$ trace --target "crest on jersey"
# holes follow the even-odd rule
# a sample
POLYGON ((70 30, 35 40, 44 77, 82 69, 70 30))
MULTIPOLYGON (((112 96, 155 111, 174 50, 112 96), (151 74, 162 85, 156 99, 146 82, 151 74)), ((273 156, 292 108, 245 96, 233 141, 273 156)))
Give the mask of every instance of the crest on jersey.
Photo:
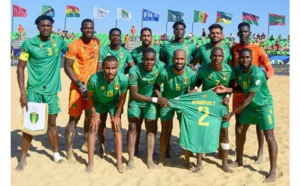
POLYGON ((184 48, 187 49, 188 49, 189 45, 188 44, 184 44, 184 48))
POLYGON ((55 40, 53 38, 52 43, 52 44, 55 48, 57 46, 55 40))
POLYGON ((212 76, 210 75, 207 77, 210 79, 212 79, 212 76))
POLYGON ((272 114, 273 114, 273 110, 271 109, 268 111, 272 114))
POLYGON ((91 59, 95 58, 95 54, 96 53, 92 52, 90 54, 91 59))
POLYGON ((105 90, 105 86, 103 86, 102 85, 101 90, 105 90))
POLYGON ((41 43, 39 46, 42 50, 43 46, 41 43))
POLYGON ((254 83, 257 85, 258 85, 262 82, 259 80, 258 80, 254 83))
POLYGON ((227 74, 223 74, 223 79, 226 80, 227 78, 227 74))
POLYGON ((188 82, 188 78, 184 78, 183 80, 184 84, 187 84, 188 82))
POLYGON ((154 71, 156 72, 154 74, 156 78, 158 75, 158 71, 154 71))
POLYGON ((202 96, 203 98, 207 98, 207 94, 203 94, 202 96))
POLYGON ((173 82, 173 78, 172 78, 168 81, 173 82))
POLYGON ((125 57, 124 56, 123 52, 120 52, 119 57, 121 58, 125 57))
POLYGON ((241 80, 243 78, 240 76, 239 75, 238 80, 241 80))
POLYGON ((113 97, 113 90, 109 90, 108 92, 107 90, 107 97, 113 97))
POLYGON ((131 80, 135 79, 135 75, 133 74, 131 74, 130 77, 130 79, 133 79, 131 80))
POLYGON ((117 81, 114 85, 114 89, 117 90, 119 90, 119 83, 117 81))

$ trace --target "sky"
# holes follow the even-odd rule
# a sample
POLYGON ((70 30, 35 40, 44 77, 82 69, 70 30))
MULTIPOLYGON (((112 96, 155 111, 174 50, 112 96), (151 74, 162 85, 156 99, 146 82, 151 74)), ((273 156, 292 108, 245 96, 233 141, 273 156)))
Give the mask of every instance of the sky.
MULTIPOLYGON (((290 132, 290 144, 290 160, 290 186, 298 186, 299 179, 300 150, 299 145, 300 137, 299 133, 300 129, 299 120, 299 94, 300 64, 296 55, 298 51, 297 47, 300 40, 300 36, 295 25, 299 24, 298 14, 299 10, 296 2, 299 0, 200 0, 152 0, 150 5, 144 6, 146 1, 120 0, 63 0, 1 0, 1 6, 2 10, 0 36, 1 45, 0 56, 0 76, 2 80, 1 85, 2 89, 0 99, 2 105, 1 116, 1 130, 0 141, 1 149, 0 158, 2 162, 0 169, 2 177, 1 182, 2 185, 10 185, 10 174, 12 170, 10 163, 11 159, 10 152, 11 139, 10 135, 11 131, 10 124, 11 119, 18 111, 11 111, 11 94, 19 94, 19 92, 11 92, 11 86, 10 45, 11 19, 5 19, 12 16, 12 4, 20 5, 27 9, 28 17, 24 18, 14 18, 14 28, 17 29, 18 24, 22 24, 26 30, 36 31, 34 21, 41 11, 41 5, 46 5, 53 6, 56 12, 54 27, 56 29, 64 27, 64 22, 65 8, 67 4, 79 7, 81 12, 81 18, 67 18, 67 29, 73 30, 79 32, 80 23, 85 18, 92 18, 93 6, 98 6, 106 10, 110 10, 110 14, 107 19, 100 19, 95 21, 96 30, 100 33, 108 32, 110 28, 115 27, 116 7, 127 9, 132 12, 133 17, 132 21, 128 21, 118 20, 118 26, 124 33, 129 32, 132 25, 136 26, 138 31, 141 27, 141 9, 145 8, 153 12, 157 13, 161 16, 159 22, 144 22, 144 26, 151 27, 154 33, 164 33, 166 29, 166 21, 167 9, 181 11, 185 14, 184 18, 187 25, 186 33, 191 31, 192 10, 198 10, 207 12, 209 16, 206 24, 198 23, 194 23, 194 33, 200 35, 202 28, 208 28, 210 24, 215 23, 216 15, 216 11, 222 11, 232 13, 233 17, 231 25, 222 24, 225 34, 236 33, 238 24, 241 20, 242 11, 260 16, 259 21, 259 26, 252 25, 251 29, 253 33, 257 33, 268 32, 268 13, 282 14, 286 16, 286 26, 274 26, 270 27, 270 34, 277 36, 281 33, 284 38, 291 32, 290 50, 291 49, 290 61, 292 61, 290 67, 290 100, 286 100, 290 107, 290 123, 286 123, 287 128, 290 132), (290 7, 292 12, 290 17, 290 7)), ((168 23, 168 31, 171 35, 172 29, 172 23, 168 23)), ((281 148, 279 147, 279 156, 281 148)))
POLYGON ((221 11, 233 14, 232 20, 231 24, 220 23, 224 28, 224 32, 227 37, 232 32, 236 38, 237 26, 242 20, 242 11, 259 16, 259 26, 251 25, 252 33, 263 33, 276 36, 280 34, 285 38, 290 34, 290 4, 289 0, 201 0, 152 0, 146 5, 146 1, 140 0, 52 0, 11 0, 11 10, 13 4, 23 7, 27 10, 27 17, 13 17, 13 30, 17 31, 18 25, 22 24, 29 38, 39 33, 34 24, 35 19, 41 14, 42 5, 52 6, 55 10, 54 25, 54 30, 63 29, 66 25, 66 29, 70 32, 80 32, 80 24, 83 19, 88 18, 93 19, 93 7, 96 6, 110 11, 108 17, 104 19, 94 19, 95 25, 95 30, 99 33, 108 33, 110 29, 116 27, 116 16, 117 8, 122 8, 132 13, 132 21, 117 19, 117 27, 121 29, 122 33, 130 33, 131 26, 135 26, 138 33, 142 27, 151 27, 153 34, 164 34, 162 33, 172 34, 173 30, 172 28, 173 22, 167 22, 167 13, 168 9, 176 11, 180 11, 184 13, 183 19, 187 26, 186 31, 186 35, 192 31, 196 35, 201 35, 203 27, 207 31, 209 26, 216 22, 216 17, 217 11, 221 11), (285 21, 285 26, 272 26, 268 27, 268 13, 272 13, 286 16, 285 21), (159 21, 142 21, 141 16, 143 8, 159 14, 159 21), (207 23, 192 23, 193 15, 194 10, 203 11, 208 14, 207 23), (78 7, 80 11, 80 18, 69 17, 65 19, 65 15, 66 5, 70 5, 78 7))

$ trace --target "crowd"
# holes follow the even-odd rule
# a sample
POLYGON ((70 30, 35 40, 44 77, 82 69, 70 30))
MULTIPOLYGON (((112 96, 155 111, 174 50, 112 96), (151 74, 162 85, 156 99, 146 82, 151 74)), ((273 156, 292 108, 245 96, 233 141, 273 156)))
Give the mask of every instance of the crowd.
MULTIPOLYGON (((244 147, 247 130, 252 123, 256 125, 259 147, 255 163, 263 163, 263 145, 265 137, 268 145, 270 169, 264 182, 274 182, 276 178, 277 145, 274 133, 275 123, 273 101, 266 81, 274 75, 274 71, 264 49, 251 42, 250 24, 242 22, 237 26, 239 42, 230 46, 224 42, 223 27, 219 24, 213 24, 208 27, 209 33, 201 35, 210 41, 197 47, 195 43, 185 37, 186 24, 180 20, 173 24, 173 36, 161 46, 153 44, 152 30, 147 27, 142 28, 139 34, 141 45, 130 51, 121 46, 121 29, 113 28, 108 32, 110 44, 102 46, 100 40, 94 36, 94 22, 90 19, 84 19, 81 24, 82 35, 68 45, 61 37, 53 37, 50 33, 54 20, 49 16, 42 15, 37 18, 35 22, 39 31, 39 35, 24 41, 21 46, 22 50, 17 69, 17 75, 20 91, 20 101, 21 107, 28 108, 28 102, 42 102, 47 103, 49 108, 48 119, 48 134, 53 153, 53 160, 57 163, 63 163, 58 144, 58 133, 56 125, 56 119, 60 109, 59 99, 57 93, 61 91, 60 70, 60 55, 61 51, 66 51, 64 67, 65 73, 71 79, 68 110, 69 120, 66 124, 65 136, 67 145, 67 161, 72 162, 77 161, 73 153, 73 144, 76 127, 83 113, 84 116, 84 137, 82 150, 88 154, 88 163, 85 170, 88 173, 93 171, 95 143, 97 134, 99 142, 99 156, 103 157, 105 150, 105 140, 106 118, 110 117, 112 132, 113 130, 117 165, 117 170, 121 173, 126 170, 134 170, 134 155, 138 153, 139 136, 143 120, 146 127, 147 158, 146 163, 149 169, 154 169, 158 166, 153 161, 154 146, 159 118, 161 123, 160 148, 160 159, 159 166, 165 166, 171 151, 170 141, 175 113, 180 124, 180 135, 179 144, 184 149, 185 166, 196 174, 202 171, 202 154, 218 152, 222 162, 221 169, 227 173, 233 173, 233 168, 243 166, 244 147), (123 107, 128 106, 128 114, 127 148, 129 159, 125 169, 122 164, 122 125, 121 120, 123 107), (229 120, 234 115, 236 119, 236 160, 228 165, 228 153, 230 146, 228 135, 229 120), (191 153, 197 153, 197 163, 195 167, 190 162, 191 153), (25 67, 27 67, 28 75, 27 87, 25 85, 25 67), (233 101, 232 110, 228 111, 228 106, 232 97, 233 101), (126 106, 127 93, 129 98, 126 106)), ((19 162, 15 170, 19 171, 25 168, 27 155, 33 136, 23 132, 21 155, 19 162)))

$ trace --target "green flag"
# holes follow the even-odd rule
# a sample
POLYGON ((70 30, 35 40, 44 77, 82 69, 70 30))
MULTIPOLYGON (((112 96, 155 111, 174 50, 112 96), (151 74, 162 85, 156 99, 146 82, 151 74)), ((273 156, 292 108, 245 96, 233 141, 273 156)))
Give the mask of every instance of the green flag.
POLYGON ((50 6, 44 5, 42 5, 42 10, 41 15, 47 15, 53 17, 54 17, 55 13, 54 9, 50 6))
POLYGON ((181 18, 184 16, 184 13, 178 11, 168 10, 168 20, 166 21, 170 22, 183 21, 185 21, 181 18))
POLYGON ((285 24, 285 16, 283 15, 271 14, 270 12, 269 17, 269 26, 276 26, 274 25, 284 26, 285 24))

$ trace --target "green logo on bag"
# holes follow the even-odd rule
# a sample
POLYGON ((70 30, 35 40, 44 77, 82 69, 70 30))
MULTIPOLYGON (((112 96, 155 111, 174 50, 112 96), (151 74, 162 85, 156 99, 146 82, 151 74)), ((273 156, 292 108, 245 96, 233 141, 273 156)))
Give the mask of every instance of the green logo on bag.
POLYGON ((39 117, 38 113, 34 112, 33 112, 31 113, 30 114, 30 121, 32 124, 36 124, 38 121, 39 117))

